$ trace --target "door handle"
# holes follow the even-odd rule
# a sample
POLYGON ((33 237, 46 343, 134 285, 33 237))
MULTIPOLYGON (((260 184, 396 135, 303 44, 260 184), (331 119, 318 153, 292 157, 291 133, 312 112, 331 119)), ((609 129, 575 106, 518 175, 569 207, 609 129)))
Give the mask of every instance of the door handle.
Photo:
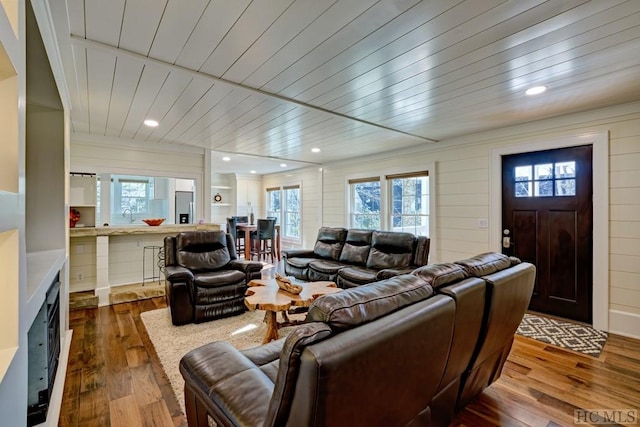
POLYGON ((504 229, 503 232, 502 244, 503 248, 507 249, 514 245, 514 244, 511 240, 510 234, 510 230, 508 229, 504 229))

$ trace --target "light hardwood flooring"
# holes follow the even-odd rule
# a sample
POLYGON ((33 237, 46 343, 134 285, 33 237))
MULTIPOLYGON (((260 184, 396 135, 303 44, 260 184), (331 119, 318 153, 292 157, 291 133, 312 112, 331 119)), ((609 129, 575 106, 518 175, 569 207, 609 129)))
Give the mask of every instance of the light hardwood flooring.
MULTIPOLYGON (((181 411, 140 318, 140 312, 166 307, 164 298, 153 298, 99 308, 71 311, 70 316, 70 327, 74 330, 59 426, 128 426, 186 426, 186 420, 181 411)), ((451 426, 574 426, 574 409, 640 409, 640 341, 611 335, 600 357, 593 358, 517 336, 512 350, 500 379, 457 415, 451 426)))

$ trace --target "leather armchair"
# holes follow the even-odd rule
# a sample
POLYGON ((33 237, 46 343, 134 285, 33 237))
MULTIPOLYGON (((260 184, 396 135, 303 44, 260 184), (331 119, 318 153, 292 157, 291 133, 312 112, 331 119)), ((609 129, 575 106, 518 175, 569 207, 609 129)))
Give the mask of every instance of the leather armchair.
POLYGON ((190 323, 199 323, 245 312, 244 297, 248 281, 260 277, 261 263, 248 260, 238 260, 232 236, 222 231, 191 231, 180 233, 176 236, 168 236, 164 238, 165 261, 166 297, 169 305, 173 324, 178 325, 190 323))

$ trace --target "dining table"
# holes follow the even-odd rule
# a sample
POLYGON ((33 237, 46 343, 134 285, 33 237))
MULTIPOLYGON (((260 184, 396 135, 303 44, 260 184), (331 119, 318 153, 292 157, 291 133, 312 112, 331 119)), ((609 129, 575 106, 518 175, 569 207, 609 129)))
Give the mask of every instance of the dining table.
MULTIPOLYGON (((248 223, 237 223, 236 230, 244 232, 244 249, 245 259, 248 260, 251 258, 250 252, 251 250, 251 232, 257 231, 257 225, 248 223)), ((280 249, 280 225, 276 224, 275 227, 275 233, 276 235, 274 243, 276 256, 279 262, 281 260, 280 249)))

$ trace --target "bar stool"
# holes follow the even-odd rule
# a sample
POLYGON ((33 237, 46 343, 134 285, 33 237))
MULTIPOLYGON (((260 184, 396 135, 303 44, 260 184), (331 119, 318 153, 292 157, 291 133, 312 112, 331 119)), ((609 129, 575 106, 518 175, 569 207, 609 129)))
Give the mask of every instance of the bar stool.
POLYGON ((143 246, 143 277, 142 285, 143 287, 146 281, 156 282, 156 280, 160 283, 161 274, 164 269, 164 248, 161 246, 143 246), (149 254, 151 258, 151 275, 147 277, 147 272, 148 268, 146 266, 149 254))

